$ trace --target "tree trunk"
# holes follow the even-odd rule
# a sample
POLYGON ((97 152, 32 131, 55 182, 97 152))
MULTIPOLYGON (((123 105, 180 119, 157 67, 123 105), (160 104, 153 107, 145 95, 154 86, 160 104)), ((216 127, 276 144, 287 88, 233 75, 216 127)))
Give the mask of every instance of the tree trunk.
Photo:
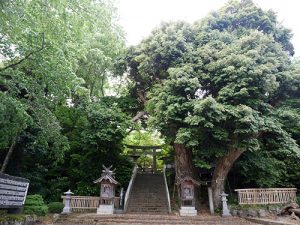
POLYGON ((224 191, 224 185, 228 174, 234 163, 240 156, 243 152, 242 150, 235 149, 231 149, 227 154, 219 158, 218 159, 213 174, 212 181, 213 201, 215 208, 217 208, 220 206, 221 200, 220 194, 224 191))
POLYGON ((1 168, 1 171, 0 172, 4 173, 8 164, 12 154, 16 145, 16 139, 14 140, 13 141, 7 153, 1 168))
MULTIPOLYGON (((191 150, 187 149, 183 144, 173 143, 173 147, 175 152, 175 173, 176 177, 175 178, 175 182, 177 183, 179 179, 183 176, 187 174, 192 175, 193 171, 192 162, 192 154, 191 150)), ((178 199, 180 199, 180 187, 178 184, 177 189, 178 199)))
POLYGON ((191 176, 193 174, 192 159, 192 152, 188 149, 182 144, 174 143, 173 145, 175 152, 175 162, 176 180, 177 180, 183 176, 183 175, 187 174, 191 176))
MULTIPOLYGON (((179 181, 177 180, 187 175, 194 177, 197 181, 198 179, 196 171, 193 166, 192 157, 192 151, 181 144, 174 143, 173 145, 175 152, 175 162, 176 182, 179 181)), ((195 202, 195 206, 196 208, 200 207, 200 189, 196 186, 195 185, 194 194, 195 202)), ((177 186, 178 198, 179 200, 180 198, 180 191, 181 191, 179 186, 177 186)))

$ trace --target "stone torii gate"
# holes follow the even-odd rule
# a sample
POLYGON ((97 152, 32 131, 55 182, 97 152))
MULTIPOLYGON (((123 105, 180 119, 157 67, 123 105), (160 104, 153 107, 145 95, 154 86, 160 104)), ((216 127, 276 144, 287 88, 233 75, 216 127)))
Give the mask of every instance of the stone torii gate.
POLYGON ((141 146, 129 145, 125 145, 125 146, 131 150, 128 152, 128 156, 132 157, 135 162, 136 162, 138 158, 142 155, 152 155, 153 158, 152 163, 152 168, 154 173, 157 172, 157 161, 156 163, 157 157, 157 150, 159 150, 163 147, 159 146, 141 146))

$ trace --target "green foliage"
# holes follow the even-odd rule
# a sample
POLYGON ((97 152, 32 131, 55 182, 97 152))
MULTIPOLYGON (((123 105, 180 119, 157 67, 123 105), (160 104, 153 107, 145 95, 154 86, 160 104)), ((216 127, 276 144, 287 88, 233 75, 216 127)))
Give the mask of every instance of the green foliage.
POLYGON ((8 1, 1 5, 0 40, 1 50, 0 54, 4 57, 0 70, 0 88, 1 98, 6 95, 6 111, 10 116, 15 115, 11 120, 1 118, 1 133, 11 135, 3 135, 0 143, 1 149, 5 149, 11 144, 12 140, 17 140, 17 146, 26 146, 23 152, 41 150, 48 153, 47 157, 55 163, 62 160, 64 154, 69 148, 68 141, 61 131, 61 127, 53 112, 58 105, 74 104, 81 98, 87 100, 103 91, 103 82, 111 71, 114 60, 123 50, 124 43, 120 29, 116 24, 114 8, 110 1, 95 2, 91 1, 76 1, 72 2, 66 1, 51 1, 47 2, 39 1, 8 1), (15 113, 11 110, 16 103, 18 109, 15 113), (31 118, 30 127, 27 121, 26 116, 31 118), (16 126, 17 119, 21 125, 16 126), (26 140, 35 140, 30 142, 26 140))
POLYGON ((281 186, 284 187, 290 186, 284 182, 287 176, 287 166, 284 161, 278 159, 273 156, 269 153, 265 152, 257 152, 256 154, 250 153, 246 153, 243 158, 239 162, 240 172, 244 177, 244 184, 255 182, 255 186, 263 188, 268 188, 281 186))
POLYGON ((127 145, 137 145, 135 146, 144 145, 154 146, 157 145, 161 145, 165 142, 164 141, 160 136, 160 135, 157 131, 145 130, 135 130, 131 132, 130 133, 130 134, 124 138, 123 143, 127 145))
POLYGON ((18 214, 6 214, 5 211, 3 215, 0 211, 1 218, 0 216, 0 222, 7 223, 21 223, 25 221, 26 220, 26 216, 21 214, 22 215, 18 214))
POLYGON ((16 136, 18 136, 21 132, 25 130, 30 123, 31 119, 29 115, 27 114, 26 110, 26 106, 24 105, 19 101, 11 97, 4 93, 0 92, 0 127, 3 129, 0 129, 0 149, 4 149, 8 147, 16 136))
POLYGON ((48 208, 46 204, 45 204, 42 196, 37 194, 33 195, 27 195, 25 203, 24 212, 26 214, 34 214, 42 216, 46 215, 48 212, 48 208))
POLYGON ((108 80, 112 79, 115 60, 123 53, 125 44, 122 31, 117 23, 114 4, 111 0, 97 1, 88 0, 62 1, 24 1, 18 0, 1 2, 0 7, 0 53, 4 60, 0 64, 0 162, 3 162, 8 148, 16 141, 11 160, 7 169, 8 173, 22 176, 31 179, 29 193, 39 193, 48 201, 59 201, 62 193, 70 188, 77 194, 99 194, 99 188, 91 183, 101 175, 101 164, 109 165, 113 164, 123 172, 120 179, 124 186, 128 180, 128 168, 132 168, 131 164, 120 155, 122 148, 121 142, 131 125, 129 115, 135 114, 135 101, 130 97, 103 97, 108 86, 108 80))
MULTIPOLYGON (((277 23, 276 13, 258 8, 252 1, 231 1, 218 11, 212 13, 206 18, 193 25, 182 23, 174 23, 164 24, 137 46, 128 50, 127 59, 130 78, 136 83, 133 89, 139 97, 141 93, 147 96, 146 110, 150 115, 150 124, 158 129, 172 142, 180 143, 193 150, 193 162, 198 167, 208 169, 221 156, 225 155, 231 149, 236 149, 242 152, 247 151, 255 157, 247 159, 244 166, 244 175, 249 172, 252 181, 259 177, 255 182, 261 186, 290 184, 291 178, 289 182, 283 181, 289 172, 285 169, 287 162, 281 162, 285 157, 292 158, 299 158, 300 150, 295 139, 299 133, 296 109, 286 111, 289 106, 281 107, 286 101, 299 96, 299 66, 291 61, 291 56, 294 52, 291 42, 291 32, 277 23), (265 152, 272 151, 277 152, 276 157, 265 152), (262 174, 250 171, 254 166, 262 174), (294 121, 292 128, 289 121, 294 121), (274 171, 277 166, 281 168, 274 171), (266 175, 269 179, 264 180, 266 175)), ((297 173, 297 166, 293 165, 294 170, 293 174, 297 173)))
POLYGON ((61 202, 51 202, 47 205, 49 213, 61 213, 64 207, 64 204, 61 202))
MULTIPOLYGON (((128 163, 118 163, 119 155, 121 151, 121 140, 126 134, 126 129, 130 126, 129 119, 119 106, 121 101, 117 102, 116 98, 100 101, 99 97, 103 96, 117 56, 121 55, 124 49, 124 41, 122 32, 116 22, 116 17, 113 3, 108 0, 98 2, 90 1, 39 1, 8 1, 1 3, 0 40, 1 49, 0 53, 4 58, 0 68, 0 126, 0 149, 1 163, 4 158, 6 151, 13 141, 17 142, 8 169, 10 173, 24 176, 31 180, 30 193, 41 193, 48 200, 60 200, 61 193, 71 187, 81 193, 96 193, 97 187, 92 187, 92 181, 100 175, 101 164, 115 164, 131 167, 128 163), (84 167, 90 165, 89 169, 84 167)), ((126 183, 127 177, 122 180, 126 183)))

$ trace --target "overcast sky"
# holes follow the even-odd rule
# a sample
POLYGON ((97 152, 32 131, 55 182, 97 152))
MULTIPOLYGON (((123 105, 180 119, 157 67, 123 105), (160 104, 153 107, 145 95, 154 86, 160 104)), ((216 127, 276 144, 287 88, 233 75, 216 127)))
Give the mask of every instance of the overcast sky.
MULTIPOLYGON (((228 0, 118 0, 117 6, 119 10, 120 22, 125 31, 128 45, 133 45, 138 44, 141 40, 149 35, 153 29, 159 25, 162 21, 172 21, 183 20, 189 22, 193 22, 206 16, 210 12, 218 9, 224 5, 228 0)), ((294 35, 292 41, 294 45, 296 56, 300 56, 300 1, 296 0, 254 0, 255 3, 264 9, 271 9, 278 13, 278 20, 286 27, 291 29, 294 35)))

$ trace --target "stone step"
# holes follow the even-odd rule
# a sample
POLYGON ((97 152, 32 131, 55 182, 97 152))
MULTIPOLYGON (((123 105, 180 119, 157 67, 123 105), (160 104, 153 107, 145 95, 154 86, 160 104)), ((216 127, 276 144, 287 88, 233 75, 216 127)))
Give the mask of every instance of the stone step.
POLYGON ((166 193, 163 176, 162 174, 137 174, 129 199, 127 211, 128 213, 132 213, 136 212, 141 213, 141 212, 159 214, 167 214, 168 212, 167 198, 166 193))

